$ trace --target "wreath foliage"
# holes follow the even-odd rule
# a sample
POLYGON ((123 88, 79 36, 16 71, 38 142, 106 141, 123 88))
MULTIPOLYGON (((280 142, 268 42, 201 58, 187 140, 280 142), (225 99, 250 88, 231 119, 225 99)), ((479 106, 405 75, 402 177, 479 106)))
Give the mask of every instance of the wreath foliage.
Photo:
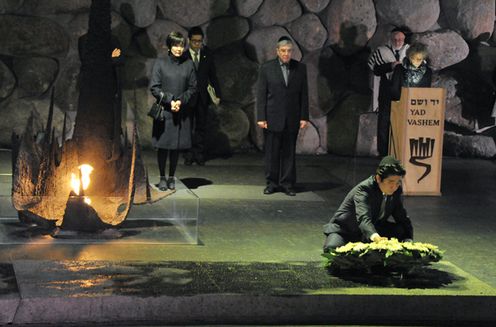
POLYGON ((322 255, 327 259, 326 266, 336 268, 343 270, 372 270, 375 268, 383 268, 392 271, 409 271, 415 267, 426 266, 441 259, 443 252, 436 246, 428 243, 414 242, 399 242, 397 239, 393 238, 384 241, 367 243, 357 242, 350 242, 329 252, 322 255))

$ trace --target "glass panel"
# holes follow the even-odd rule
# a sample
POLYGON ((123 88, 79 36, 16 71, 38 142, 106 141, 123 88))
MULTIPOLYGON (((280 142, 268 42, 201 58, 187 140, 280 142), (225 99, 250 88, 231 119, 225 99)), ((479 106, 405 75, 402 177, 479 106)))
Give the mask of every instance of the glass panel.
MULTIPOLYGON (((23 224, 19 221, 17 211, 13 206, 11 197, 12 177, 8 174, 0 174, 0 244, 45 243, 109 243, 178 244, 198 244, 198 226, 199 198, 180 181, 176 179, 176 192, 163 199, 153 203, 137 205, 132 206, 125 221, 116 227, 93 233, 85 232, 77 232, 51 228, 41 228, 40 226, 23 224)), ((121 203, 123 199, 109 197, 102 198, 89 197, 94 203, 104 201, 121 203)), ((60 199, 51 199, 47 197, 40 197, 39 201, 55 201, 60 199)), ((32 196, 25 199, 32 201, 32 196)), ((63 198, 61 203, 66 203, 63 198)), ((156 181, 159 178, 151 178, 156 181)))

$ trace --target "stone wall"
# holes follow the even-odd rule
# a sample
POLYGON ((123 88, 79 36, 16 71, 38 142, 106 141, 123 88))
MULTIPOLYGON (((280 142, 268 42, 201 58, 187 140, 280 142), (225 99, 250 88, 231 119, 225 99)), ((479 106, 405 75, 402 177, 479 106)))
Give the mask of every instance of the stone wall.
MULTIPOLYGON (((192 26, 201 25, 206 33, 206 43, 213 49, 223 95, 221 107, 210 109, 209 136, 209 150, 217 155, 263 147, 263 136, 256 126, 254 109, 257 72, 260 64, 275 56, 275 41, 284 34, 295 40, 295 58, 308 64, 311 126, 299 135, 297 152, 315 154, 328 152, 345 155, 356 155, 357 143, 370 141, 370 133, 358 133, 362 113, 370 112, 369 72, 365 62, 371 50, 387 41, 389 31, 396 25, 406 25, 415 33, 413 39, 427 44, 430 55, 430 65, 435 71, 434 85, 448 89, 445 152, 450 155, 491 157, 495 155, 494 128, 478 133, 481 128, 494 124, 491 113, 495 97, 491 76, 496 63, 495 0, 237 0, 113 0, 112 28, 121 45, 126 60, 121 70, 124 117, 137 120, 143 146, 150 146, 151 122, 145 114, 153 100, 147 88, 149 72, 155 58, 164 54, 163 40, 170 31, 186 32, 192 26), (360 141, 360 135, 369 135, 360 141)), ((0 116, 0 147, 10 147, 11 130, 22 131, 31 110, 36 110, 43 116, 47 114, 49 89, 55 86, 56 122, 60 134, 64 113, 68 113, 69 131, 77 109, 79 65, 78 40, 87 30, 90 0, 11 0, 0 2, 0 116)), ((374 155, 373 146, 370 151, 360 151, 360 155, 374 155)))

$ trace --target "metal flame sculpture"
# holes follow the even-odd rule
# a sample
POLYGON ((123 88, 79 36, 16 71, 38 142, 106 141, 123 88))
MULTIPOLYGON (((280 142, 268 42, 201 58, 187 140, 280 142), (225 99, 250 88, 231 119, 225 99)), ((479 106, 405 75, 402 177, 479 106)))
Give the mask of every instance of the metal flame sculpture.
POLYGON ((20 219, 53 224, 70 229, 98 230, 106 227, 118 225, 124 221, 133 203, 147 203, 155 201, 170 193, 161 194, 149 187, 147 173, 139 154, 139 143, 135 126, 129 142, 128 136, 121 133, 120 109, 115 100, 118 84, 115 79, 111 59, 111 27, 110 0, 92 0, 87 39, 82 58, 80 77, 80 91, 77 116, 72 139, 66 140, 66 117, 61 135, 61 145, 57 140, 57 131, 52 128, 54 93, 52 89, 48 120, 44 131, 35 130, 35 126, 39 126, 40 115, 33 111, 22 136, 13 134, 12 140, 13 156, 13 176, 12 201, 19 214, 20 219), (71 176, 83 184, 74 191, 71 186, 71 176), (91 166, 91 183, 85 179, 89 173, 83 164, 91 166), (78 220, 77 224, 68 222, 78 220), (78 193, 84 189, 84 195, 78 193))

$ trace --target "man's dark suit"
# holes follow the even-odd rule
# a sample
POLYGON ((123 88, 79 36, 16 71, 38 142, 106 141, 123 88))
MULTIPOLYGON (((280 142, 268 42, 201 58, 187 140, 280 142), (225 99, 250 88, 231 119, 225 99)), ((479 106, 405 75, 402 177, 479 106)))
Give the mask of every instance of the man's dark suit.
MULTIPOLYGON (((208 47, 204 46, 200 51, 198 66, 195 66, 197 81, 197 91, 196 96, 192 100, 194 111, 194 122, 193 145, 191 151, 188 155, 193 159, 201 160, 205 160, 205 139, 207 119, 208 106, 211 101, 207 89, 209 82, 214 88, 218 97, 221 98, 221 92, 218 81, 214 62, 212 54, 208 47)), ((187 51, 188 57, 194 62, 190 51, 187 51)))
POLYGON ((413 228, 405 210, 403 206, 401 197, 402 191, 401 187, 396 190, 392 195, 387 197, 385 204, 383 214, 380 218, 383 194, 375 180, 375 176, 371 176, 353 188, 348 194, 328 224, 324 225, 324 234, 327 236, 333 233, 339 234, 346 242, 351 241, 370 241, 370 237, 375 233, 379 233, 380 236, 395 237, 401 239, 413 239, 413 228), (386 221, 389 216, 392 216, 396 223, 395 225, 386 221))
POLYGON ((307 66, 294 60, 289 61, 289 71, 288 86, 285 82, 279 59, 275 59, 267 62, 261 66, 258 79, 257 98, 257 121, 267 121, 267 127, 265 134, 265 156, 266 178, 268 186, 274 187, 292 188, 296 182, 295 153, 296 142, 301 120, 309 121, 308 106, 307 66))

